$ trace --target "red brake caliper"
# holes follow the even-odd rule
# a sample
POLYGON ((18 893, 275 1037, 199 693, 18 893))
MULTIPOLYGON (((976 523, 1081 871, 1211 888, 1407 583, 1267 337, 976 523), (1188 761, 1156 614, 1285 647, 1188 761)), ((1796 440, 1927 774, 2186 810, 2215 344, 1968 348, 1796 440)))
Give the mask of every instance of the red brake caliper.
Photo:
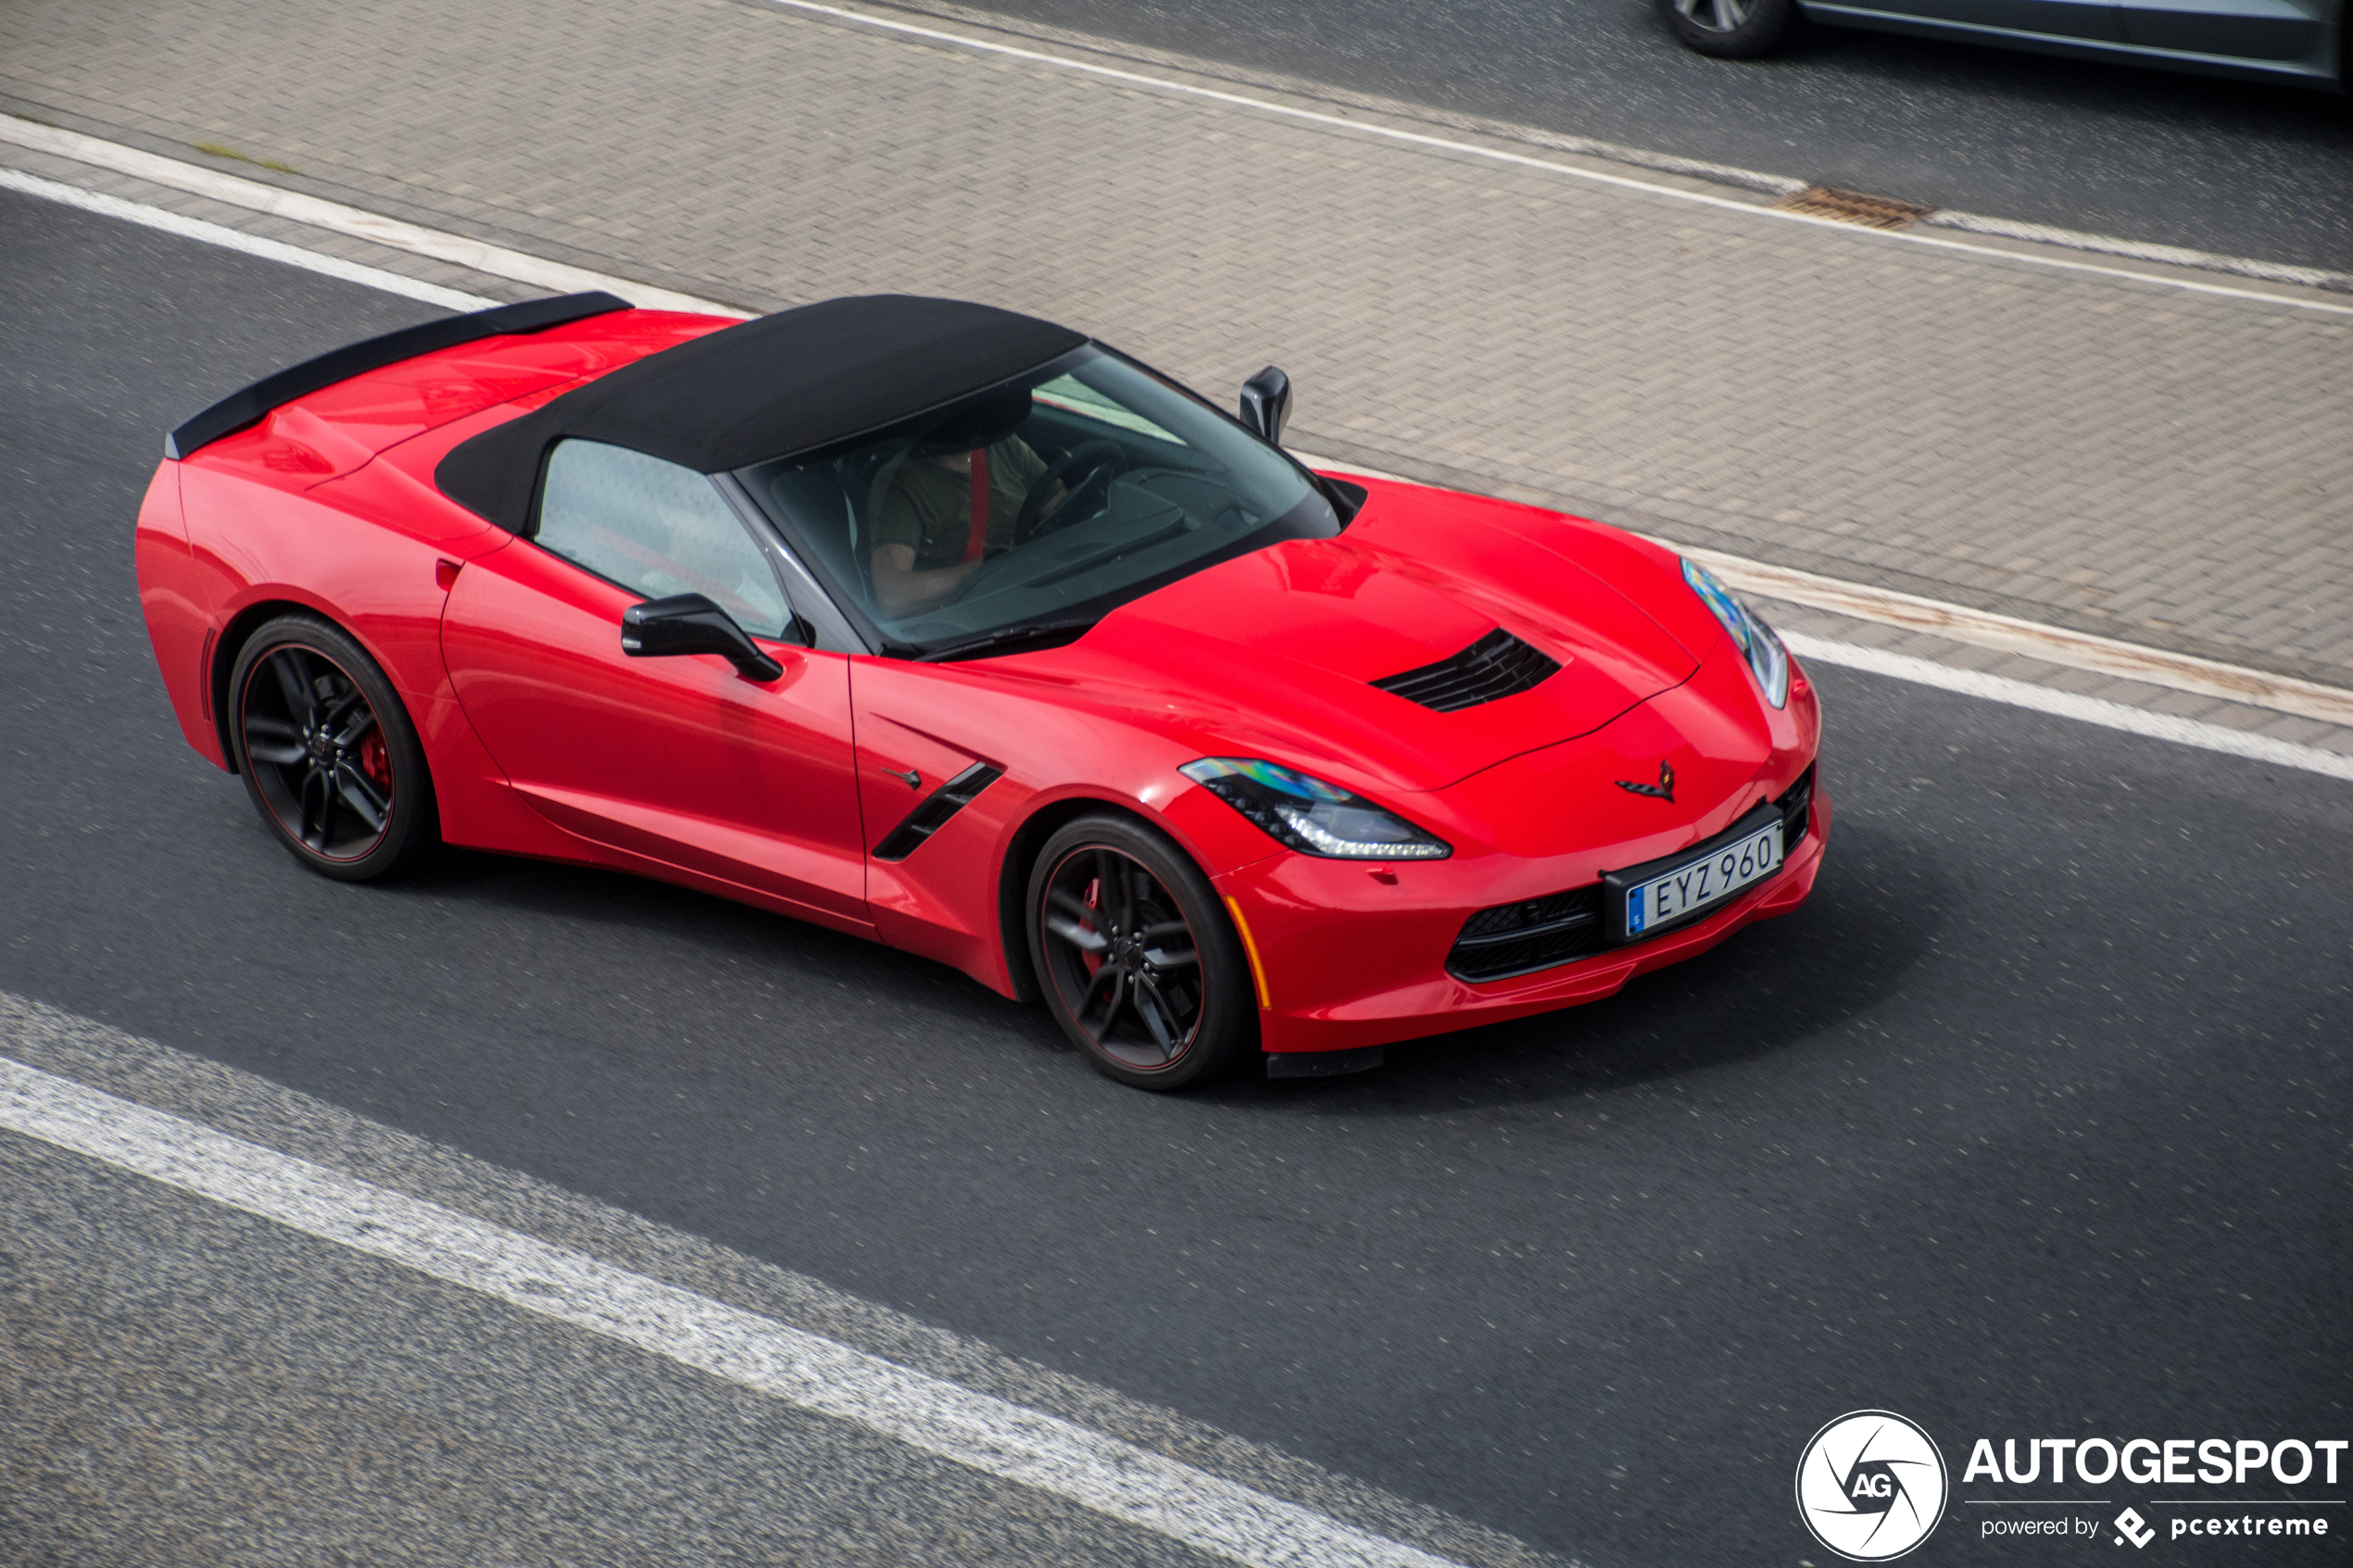
POLYGON ((362 741, 359 747, 359 759, 363 771, 389 801, 392 790, 392 772, 387 750, 379 729, 371 729, 362 741))
MULTIPOLYGON (((1081 899, 1091 911, 1095 911, 1096 917, 1091 922, 1095 930, 1100 934, 1103 925, 1100 918, 1101 884, 1099 877, 1089 881, 1081 899)), ((1082 953, 1082 961, 1085 965, 1088 977, 1091 981, 1104 960, 1101 955, 1082 953)))

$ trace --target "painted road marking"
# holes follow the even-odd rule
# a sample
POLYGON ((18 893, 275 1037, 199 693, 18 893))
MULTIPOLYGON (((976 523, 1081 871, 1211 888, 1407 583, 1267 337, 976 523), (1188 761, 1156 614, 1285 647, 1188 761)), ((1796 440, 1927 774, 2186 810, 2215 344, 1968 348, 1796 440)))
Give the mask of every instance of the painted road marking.
MULTIPOLYGON (((1843 613, 2000 647, 2053 662, 2337 721, 2353 698, 2336 688, 2045 626, 2020 620, 1706 551, 1687 551, 1745 590, 1821 605, 1843 613)), ((1826 639, 1793 633, 1785 639, 1801 656, 2172 742, 2340 778, 2353 779, 2353 759, 2322 749, 1826 639)), ((458 309, 478 309, 499 303, 99 193, 0 167, 0 189, 11 189, 209 244, 458 309)), ((563 266, 563 287, 601 288, 643 301, 660 293, 625 281, 563 266)), ((276 195, 285 193, 208 170, 191 172, 276 195)), ((693 308, 739 316, 743 312, 688 299, 693 308)), ((1333 461, 1328 466, 1390 479, 1403 478, 1333 461)), ((453 247, 474 243, 446 235, 453 247)))
POLYGON ((485 308, 498 302, 242 232, 160 208, 0 167, 0 188, 48 200, 153 229, 459 311, 485 308))
MULTIPOLYGON (((561 293, 609 290, 644 307, 746 317, 742 309, 673 291, 604 274, 383 216, 75 132, 0 115, 0 140, 149 181, 202 196, 480 272, 561 293)), ((243 236, 233 249, 268 243, 243 236)), ((426 286, 405 280, 398 293, 426 286)), ((140 217, 152 227, 166 226, 140 217)))
POLYGON ((1028 1486, 1252 1568, 1460 1568, 1457 1563, 1076 1424, 902 1366, 754 1312, 128 1101, 0 1056, 0 1127, 621 1342, 829 1417, 854 1423, 987 1474, 1028 1486))
POLYGON ((2353 727, 2353 692, 2328 685, 1887 590, 1654 539, 1704 564, 1740 590, 2026 657, 2238 703, 2258 706, 2337 726, 2353 727))
POLYGON ((2154 738, 2353 781, 2353 757, 2035 684, 1944 665, 1909 656, 1792 633, 1782 634, 1787 646, 1801 658, 1851 668, 2154 738))

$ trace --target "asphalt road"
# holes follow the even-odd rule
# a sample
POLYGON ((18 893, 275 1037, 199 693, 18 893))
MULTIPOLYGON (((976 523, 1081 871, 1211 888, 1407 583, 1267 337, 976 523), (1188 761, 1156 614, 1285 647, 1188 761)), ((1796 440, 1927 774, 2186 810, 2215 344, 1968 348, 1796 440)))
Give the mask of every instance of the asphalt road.
MULTIPOLYGON (((179 741, 138 620, 130 528, 165 425, 251 376, 430 312, 410 303, 7 194, 0 197, 0 565, 9 612, 0 630, 0 988, 146 1035, 1521 1537, 1600 1565, 1818 1562, 1787 1501, 1799 1446, 1827 1418, 1864 1405, 1897 1409, 1942 1436, 2344 1436, 2353 1387, 2353 1163, 2345 1129, 2353 1076, 2353 819, 2344 784, 1839 671, 1818 671, 1831 720, 1822 774, 1840 811, 1830 866, 1807 908, 1596 1007, 1397 1049, 1385 1071, 1321 1084, 1244 1079, 1175 1099, 1126 1091, 1086 1071, 1046 1020, 934 965, 693 894, 600 873, 457 853, 398 885, 356 889, 308 876, 262 835, 239 788, 179 741)), ((69 1195, 132 1279, 143 1234, 168 1254, 196 1223, 120 1182, 80 1175, 18 1144, 0 1184, 69 1195)), ((493 1368, 509 1401, 546 1400, 557 1374, 489 1326, 397 1352, 438 1361, 385 1386, 396 1396, 493 1368)), ((396 1339, 312 1325, 280 1349, 318 1374, 396 1339)), ((287 1290, 319 1269, 387 1291, 399 1281, 296 1248, 287 1290)), ((135 1371, 137 1341, 94 1305, 88 1345, 135 1371)), ((1954 1561, 2000 1561, 1959 1507, 1941 1547, 1954 1561)), ((149 1506, 196 1512, 208 1472, 192 1461, 149 1506)), ((598 1462, 559 1456, 535 1474, 547 1487, 594 1486, 598 1462)), ((690 1447, 706 1407, 668 1395, 648 1407, 690 1447)), ((624 1543, 639 1521, 616 1492, 600 1525, 624 1543)), ((308 1506, 296 1480, 257 1508, 308 1506)), ((119 1398, 91 1376, 57 1399, 119 1398)))
POLYGON ((0 1488, 0 1562, 44 1565, 136 1562, 145 1568, 312 1568, 316 1564, 598 1565, 822 1562, 868 1568, 1029 1568, 1045 1562, 1139 1568, 1214 1568, 1215 1560, 1159 1537, 644 1354, 39 1144, 0 1139, 0 1389, 6 1393, 6 1486, 0 1488))
POLYGON ((1365 0, 970 0, 988 12, 1449 110, 1991 216, 2280 262, 2353 270, 2353 103, 2334 94, 1840 29, 1813 28, 1768 60, 1729 63, 1682 49, 1648 0, 1471 0, 1405 6, 1365 0))

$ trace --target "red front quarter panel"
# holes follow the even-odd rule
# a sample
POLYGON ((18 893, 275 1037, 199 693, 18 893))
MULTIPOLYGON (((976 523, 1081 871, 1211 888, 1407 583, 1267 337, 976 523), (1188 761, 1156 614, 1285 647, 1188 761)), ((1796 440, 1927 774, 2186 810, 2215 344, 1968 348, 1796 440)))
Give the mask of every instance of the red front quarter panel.
POLYGON ((1174 771, 1202 752, 1181 735, 1181 720, 1164 729, 1139 721, 1120 702, 1063 682, 1045 671, 1039 655, 966 664, 924 664, 864 658, 853 661, 851 682, 865 836, 870 847, 883 840, 922 797, 971 760, 988 761, 1005 773, 901 862, 869 861, 867 897, 878 935, 895 946, 947 961, 1008 996, 1020 989, 1007 961, 1000 902, 1003 870, 1020 828, 1038 812, 1067 803, 1123 810, 1151 822, 1212 874, 1274 852, 1276 846, 1245 820, 1174 771), (911 768, 925 777, 919 793, 890 775, 911 768))

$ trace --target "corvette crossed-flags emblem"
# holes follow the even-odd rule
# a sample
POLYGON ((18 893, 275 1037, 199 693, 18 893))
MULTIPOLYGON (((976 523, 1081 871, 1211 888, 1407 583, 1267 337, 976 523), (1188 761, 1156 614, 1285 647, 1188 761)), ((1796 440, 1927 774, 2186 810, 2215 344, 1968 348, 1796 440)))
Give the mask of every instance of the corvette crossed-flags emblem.
POLYGON ((1670 763, 1662 760, 1659 768, 1658 782, 1655 784, 1624 780, 1616 781, 1617 786, 1630 793, 1661 799, 1673 803, 1675 774, 1670 763))

